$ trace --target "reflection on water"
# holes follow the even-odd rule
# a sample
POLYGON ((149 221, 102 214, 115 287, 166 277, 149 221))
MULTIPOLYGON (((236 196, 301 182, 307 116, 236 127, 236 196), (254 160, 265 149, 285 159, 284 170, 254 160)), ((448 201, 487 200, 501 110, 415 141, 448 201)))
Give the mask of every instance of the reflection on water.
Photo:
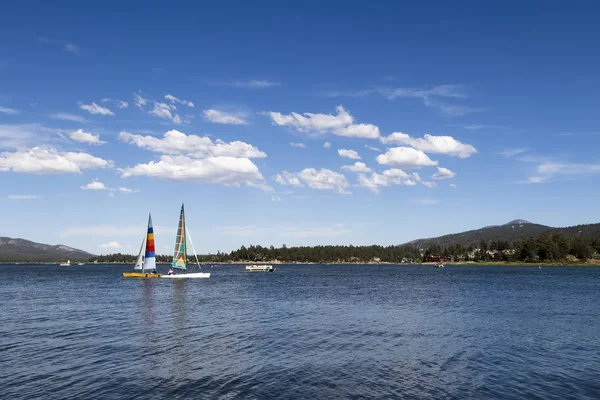
POLYGON ((98 266, 69 270, 51 267, 21 266, 19 275, 0 267, 0 297, 3 301, 0 328, 0 361, 5 368, 0 368, 0 398, 81 398, 92 399, 119 398, 392 398, 600 398, 600 303, 594 301, 600 289, 600 268, 555 268, 449 267, 442 269, 390 266, 282 266, 274 274, 246 274, 238 265, 214 268, 210 279, 193 280, 123 279, 119 274, 130 267, 98 266))

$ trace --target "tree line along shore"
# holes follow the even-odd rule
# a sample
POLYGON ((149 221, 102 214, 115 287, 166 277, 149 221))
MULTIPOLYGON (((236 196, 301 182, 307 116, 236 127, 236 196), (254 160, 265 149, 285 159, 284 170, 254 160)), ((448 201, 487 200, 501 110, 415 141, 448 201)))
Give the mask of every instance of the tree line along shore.
MULTIPOLYGON (((409 263, 445 262, 465 264, 503 263, 510 264, 536 263, 557 264, 596 264, 595 260, 600 260, 600 237, 571 237, 559 234, 534 236, 518 242, 504 240, 487 242, 481 239, 480 243, 466 246, 458 244, 443 246, 435 244, 426 249, 419 249, 409 245, 391 246, 351 246, 333 245, 323 246, 265 247, 256 245, 244 246, 229 253, 218 252, 214 254, 197 255, 199 262, 207 264, 263 262, 274 263, 317 263, 321 264, 358 263, 390 263, 394 264, 409 263)), ((88 261, 129 263, 135 261, 135 255, 111 254, 92 258, 88 261)), ((169 263, 172 259, 171 255, 157 255, 157 263, 169 263)), ((190 262, 196 262, 194 257, 188 256, 190 262)))

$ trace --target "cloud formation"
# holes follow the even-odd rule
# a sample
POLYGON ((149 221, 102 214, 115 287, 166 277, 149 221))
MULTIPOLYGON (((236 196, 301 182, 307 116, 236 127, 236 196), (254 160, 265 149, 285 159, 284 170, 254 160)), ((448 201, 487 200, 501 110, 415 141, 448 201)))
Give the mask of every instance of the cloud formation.
POLYGON ((182 100, 176 97, 169 94, 168 94, 164 96, 164 98, 174 104, 175 103, 183 104, 193 108, 194 106, 193 102, 185 100, 182 100))
POLYGON ((427 153, 445 154, 451 156, 456 156, 460 158, 467 158, 478 152, 472 145, 464 144, 450 136, 436 136, 427 134, 422 138, 413 138, 408 135, 401 132, 395 132, 390 135, 380 140, 385 144, 392 144, 407 145, 427 153))
POLYGON ((360 138, 375 139, 380 138, 380 132, 377 126, 369 124, 355 124, 352 115, 345 110, 341 105, 336 107, 337 115, 327 114, 305 113, 301 114, 294 112, 287 115, 277 112, 265 112, 264 114, 270 117, 274 125, 293 127, 301 132, 318 132, 323 134, 330 133, 339 136, 360 138))
POLYGON ((81 143, 85 143, 91 145, 101 145, 107 142, 99 140, 99 135, 95 135, 87 132, 85 132, 81 129, 71 133, 69 136, 71 139, 81 143))
POLYGON ((372 171, 372 170, 363 163, 361 162, 355 162, 355 164, 351 165, 346 165, 341 167, 342 170, 357 173, 368 173, 372 171))
POLYGON ((338 153, 341 157, 345 158, 354 159, 361 159, 360 155, 354 150, 348 149, 338 149, 338 153))
POLYGON ((379 193, 381 187, 391 186, 392 185, 400 185, 415 186, 420 180, 419 175, 415 173, 409 174, 400 169, 394 168, 383 171, 383 173, 359 174, 358 177, 358 183, 359 185, 368 189, 375 193, 379 193))
POLYGON ((224 111, 213 109, 203 110, 203 118, 208 121, 215 123, 221 124, 242 125, 247 124, 247 122, 244 115, 240 113, 232 113, 224 111))
POLYGON ((79 187, 83 190, 110 190, 110 188, 106 187, 105 184, 97 180, 94 180, 86 185, 79 187))
POLYGON ((393 148, 389 148, 387 152, 376 157, 377 162, 380 164, 401 168, 419 168, 429 166, 437 166, 438 162, 430 159, 423 151, 408 147, 397 147, 393 148))
POLYGON ((249 158, 239 158, 227 156, 213 156, 202 159, 191 158, 183 155, 177 156, 162 155, 159 162, 152 161, 144 164, 138 164, 133 167, 122 169, 122 178, 134 176, 145 176, 180 181, 190 181, 204 183, 216 183, 231 186, 238 186, 242 183, 246 183, 258 181, 262 181, 263 177, 258 168, 249 158))
POLYGON ((80 105, 80 109, 87 111, 92 114, 101 115, 107 115, 114 116, 115 114, 109 109, 96 104, 94 101, 93 103, 89 105, 83 104, 80 105))
POLYGON ((456 173, 446 168, 441 167, 437 167, 438 171, 438 172, 433 174, 432 178, 438 180, 444 179, 448 179, 452 178, 456 176, 456 173))
POLYGON ((349 184, 345 176, 339 173, 326 169, 306 168, 297 173, 292 173, 285 171, 275 176, 274 179, 277 183, 284 185, 289 185, 298 187, 307 186, 313 189, 320 190, 332 190, 343 194, 347 194, 351 193, 347 190, 349 184))
POLYGON ((227 143, 218 139, 214 142, 208 137, 202 137, 194 135, 188 135, 176 130, 167 131, 162 139, 152 136, 147 136, 137 135, 126 132, 121 132, 118 138, 126 143, 133 144, 141 148, 155 152, 166 154, 183 154, 195 158, 200 158, 210 156, 220 156, 250 158, 263 158, 267 155, 255 147, 244 142, 238 141, 227 143))
POLYGON ((149 111, 149 114, 160 118, 164 118, 169 120, 175 124, 181 124, 183 121, 179 115, 174 113, 176 106, 165 103, 155 101, 153 109, 149 111))
POLYGON ((113 162, 98 158, 86 153, 80 152, 62 152, 50 147, 35 147, 31 149, 0 153, 0 171, 10 171, 18 173, 45 174, 72 173, 80 174, 83 169, 92 169, 109 168, 113 166, 113 162))

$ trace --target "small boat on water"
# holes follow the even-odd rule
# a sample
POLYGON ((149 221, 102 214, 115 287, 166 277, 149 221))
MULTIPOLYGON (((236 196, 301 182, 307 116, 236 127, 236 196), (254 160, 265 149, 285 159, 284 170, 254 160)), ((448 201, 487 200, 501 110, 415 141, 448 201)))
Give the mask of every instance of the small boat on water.
POLYGON ((71 265, 70 260, 67 260, 67 262, 61 263, 60 262, 59 266, 69 266, 71 265))
POLYGON ((440 263, 433 265, 437 268, 444 268, 444 264, 443 263, 440 263))
POLYGON ((133 272, 123 272, 123 278, 160 278, 161 274, 156 273, 155 247, 154 238, 154 234, 151 216, 149 213, 147 232, 142 242, 133 272))
POLYGON ((272 265, 259 265, 253 264, 255 265, 247 265, 244 269, 248 272, 274 272, 275 270, 272 265))
POLYGON ((76 265, 81 266, 83 266, 86 265, 82 262, 80 262, 76 265))
POLYGON ((161 278, 178 279, 210 278, 210 273, 199 272, 195 273, 187 273, 187 239, 189 238, 199 270, 201 268, 191 238, 186 229, 184 206, 182 203, 179 220, 174 252, 172 263, 172 267, 167 274, 163 274, 161 278), (182 272, 176 273, 175 270, 178 270, 182 272))

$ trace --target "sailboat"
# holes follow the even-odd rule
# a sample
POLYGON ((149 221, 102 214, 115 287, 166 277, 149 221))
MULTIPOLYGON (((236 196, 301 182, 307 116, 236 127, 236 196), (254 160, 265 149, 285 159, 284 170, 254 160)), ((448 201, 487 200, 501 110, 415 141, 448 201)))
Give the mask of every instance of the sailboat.
POLYGON ((126 278, 160 278, 161 274, 154 273, 156 268, 154 235, 151 216, 149 213, 147 232, 143 239, 134 268, 134 272, 124 272, 123 275, 126 278))
POLYGON ((174 253, 172 264, 173 269, 182 271, 182 273, 171 273, 162 275, 162 278, 184 279, 185 278, 210 278, 210 273, 204 273, 200 272, 196 273, 187 273, 187 238, 189 238, 196 260, 199 269, 201 268, 190 236, 187 232, 185 222, 185 218, 184 205, 182 204, 176 238, 174 253))

